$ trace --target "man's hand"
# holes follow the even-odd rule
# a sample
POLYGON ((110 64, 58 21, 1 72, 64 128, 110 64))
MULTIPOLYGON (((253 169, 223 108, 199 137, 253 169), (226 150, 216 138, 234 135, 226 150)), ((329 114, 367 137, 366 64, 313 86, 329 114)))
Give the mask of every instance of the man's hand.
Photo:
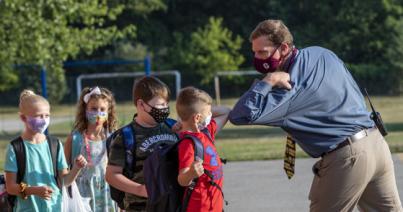
POLYGON ((290 83, 290 76, 288 73, 284 72, 273 72, 275 73, 270 73, 266 75, 262 80, 268 83, 274 87, 285 88, 289 90, 291 90, 292 87, 290 83))

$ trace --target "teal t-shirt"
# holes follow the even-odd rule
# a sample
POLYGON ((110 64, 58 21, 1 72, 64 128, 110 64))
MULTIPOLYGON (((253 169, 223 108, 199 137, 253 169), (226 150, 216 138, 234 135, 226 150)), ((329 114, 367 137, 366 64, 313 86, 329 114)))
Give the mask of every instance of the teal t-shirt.
MULTIPOLYGON (((24 145, 26 150, 26 166, 25 175, 22 181, 31 186, 49 186, 52 188, 53 192, 52 196, 50 200, 45 200, 38 196, 34 195, 30 195, 26 201, 17 196, 16 205, 13 211, 61 211, 62 194, 56 183, 53 171, 53 167, 50 150, 46 140, 38 144, 33 144, 27 141, 24 141, 24 145)), ((17 165, 16 156, 13 148, 10 143, 7 148, 5 166, 4 171, 17 173, 17 165)), ((68 167, 66 162, 62 144, 59 144, 60 146, 58 154, 57 164, 58 170, 68 169, 68 167)))

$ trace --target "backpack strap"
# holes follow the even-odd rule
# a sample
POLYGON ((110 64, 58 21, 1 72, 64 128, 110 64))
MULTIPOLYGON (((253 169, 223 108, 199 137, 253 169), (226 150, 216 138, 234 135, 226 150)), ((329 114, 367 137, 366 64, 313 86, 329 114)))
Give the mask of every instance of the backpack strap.
MULTIPOLYGON (((26 164, 26 151, 25 147, 23 143, 23 140, 21 136, 18 137, 11 141, 11 145, 14 151, 16 157, 17 165, 17 184, 21 183, 23 179, 25 174, 26 164)), ((8 195, 7 198, 8 203, 12 209, 15 205, 16 196, 12 195, 8 195)))
POLYGON ((18 184, 22 182, 23 179, 25 174, 26 164, 26 151, 25 147, 23 143, 23 140, 21 136, 19 136, 19 137, 11 141, 11 144, 15 153, 16 158, 17 162, 17 182, 18 184))
MULTIPOLYGON (((187 139, 189 139, 193 141, 194 150, 195 162, 199 157, 199 159, 204 160, 204 148, 202 143, 199 138, 196 137, 188 134, 186 134, 182 140, 187 139)), ((191 184, 187 187, 183 201, 181 212, 186 212, 189 201, 192 193, 197 183, 199 178, 196 178, 192 180, 191 184)))
POLYGON ((48 136, 46 136, 49 148, 50 149, 53 166, 54 175, 57 185, 60 186, 60 184, 58 176, 59 176, 58 169, 58 155, 60 148, 60 144, 59 139, 58 139, 55 137, 47 135, 48 136))
POLYGON ((213 181, 214 177, 213 179, 213 174, 209 171, 208 170, 204 170, 204 173, 210 178, 209 183, 213 186, 217 188, 221 193, 224 201, 226 206, 227 204, 228 206, 228 202, 229 201, 225 200, 223 191, 221 187, 215 182, 213 181))
MULTIPOLYGON (((70 171, 72 169, 75 159, 80 153, 81 151, 83 140, 82 134, 77 130, 73 130, 71 134, 71 145, 70 164, 68 164, 70 171)), ((69 197, 72 198, 73 198, 71 185, 67 187, 67 192, 69 197)))
MULTIPOLYGON (((195 159, 199 158, 204 161, 204 148, 202 142, 196 137, 188 134, 186 135, 185 135, 184 139, 190 139, 192 140, 194 145, 195 159)), ((194 189, 197 184, 199 178, 195 178, 197 179, 193 179, 191 183, 186 190, 181 210, 184 212, 186 211, 190 198, 191 195, 194 189)), ((210 178, 209 183, 220 191, 223 197, 225 204, 228 205, 228 200, 227 202, 224 198, 224 194, 222 189, 217 183, 213 181, 213 176, 211 172, 207 170, 204 170, 204 174, 205 174, 210 178)), ((212 138, 210 132, 205 128, 206 130, 203 129, 202 132, 212 140, 212 138)))
MULTIPOLYGON (((207 128, 204 128, 200 131, 202 132, 210 139, 213 144, 214 145, 215 145, 213 141, 213 139, 210 132, 207 128)), ((223 158, 220 157, 221 162, 224 164, 228 163, 227 162, 227 159, 223 158)))
POLYGON ((184 139, 189 139, 193 141, 194 151, 195 161, 198 158, 202 160, 204 160, 204 148, 202 143, 199 138, 196 137, 188 134, 184 136, 184 139))
POLYGON ((122 128, 122 131, 123 141, 125 152, 125 166, 123 170, 126 177, 130 179, 133 177, 133 169, 135 165, 136 156, 135 153, 136 142, 135 137, 135 133, 131 123, 129 124, 122 128))
POLYGON ((71 150, 70 165, 74 164, 74 161, 77 156, 81 153, 81 149, 83 144, 83 137, 81 133, 79 131, 75 130, 72 133, 72 141, 71 150))
POLYGON ((170 128, 171 128, 178 122, 176 120, 169 118, 168 118, 163 122, 170 128))
MULTIPOLYGON (((204 170, 204 174, 205 174, 210 178, 209 183, 213 186, 217 188, 221 193, 223 197, 225 204, 228 205, 228 202, 229 201, 225 200, 223 191, 221 187, 215 182, 212 180, 214 179, 212 173, 210 171, 206 170, 204 170)), ((206 128, 205 127, 202 131, 212 142, 214 144, 212 137, 209 130, 206 128)), ((226 164, 227 160, 226 159, 222 159, 220 158, 222 163, 226 164)))
POLYGON ((209 128, 204 128, 200 131, 203 133, 210 139, 213 144, 214 144, 214 142, 211 134, 209 130, 207 129, 209 128))

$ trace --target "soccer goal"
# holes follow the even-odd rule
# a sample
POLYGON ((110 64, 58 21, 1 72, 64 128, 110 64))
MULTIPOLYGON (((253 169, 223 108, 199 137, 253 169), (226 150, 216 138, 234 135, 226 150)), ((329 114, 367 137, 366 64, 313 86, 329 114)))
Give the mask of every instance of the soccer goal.
MULTIPOLYGON (((77 98, 78 99, 79 99, 82 88, 82 81, 85 79, 92 79, 113 78, 117 78, 136 77, 143 76, 146 74, 143 72, 116 72, 112 73, 103 73, 83 74, 78 76, 76 80, 77 98)), ((161 71, 151 72, 152 77, 153 76, 159 76, 170 75, 174 76, 175 80, 175 89, 176 95, 178 95, 181 88, 181 75, 179 71, 175 70, 169 70, 167 71, 161 71)))
POLYGON ((217 73, 214 77, 214 85, 216 101, 217 105, 219 105, 221 104, 220 89, 220 76, 236 76, 257 75, 261 75, 261 74, 254 70, 248 70, 246 71, 223 71, 217 72, 217 73))

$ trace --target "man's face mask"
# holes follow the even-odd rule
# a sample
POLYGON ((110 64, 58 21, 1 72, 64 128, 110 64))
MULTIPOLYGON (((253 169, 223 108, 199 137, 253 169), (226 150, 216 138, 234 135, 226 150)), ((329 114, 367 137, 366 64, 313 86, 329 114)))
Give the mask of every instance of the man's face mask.
POLYGON ((45 131, 48 127, 50 122, 50 118, 49 117, 45 118, 34 117, 26 116, 26 119, 28 127, 33 131, 39 133, 44 133, 45 131))
POLYGON ((265 59, 261 59, 254 57, 253 63, 257 71, 263 74, 271 73, 275 71, 279 66, 281 61, 281 57, 278 59, 274 59, 273 56, 276 53, 280 46, 278 46, 272 53, 269 57, 265 59))
POLYGON ((147 113, 158 123, 161 123, 165 121, 168 117, 170 113, 169 107, 161 108, 157 108, 152 106, 147 103, 146 103, 150 108, 151 106, 151 111, 147 113))
POLYGON ((89 123, 91 124, 95 124, 99 125, 104 123, 108 118, 108 114, 107 112, 97 111, 86 111, 86 117, 89 123))

